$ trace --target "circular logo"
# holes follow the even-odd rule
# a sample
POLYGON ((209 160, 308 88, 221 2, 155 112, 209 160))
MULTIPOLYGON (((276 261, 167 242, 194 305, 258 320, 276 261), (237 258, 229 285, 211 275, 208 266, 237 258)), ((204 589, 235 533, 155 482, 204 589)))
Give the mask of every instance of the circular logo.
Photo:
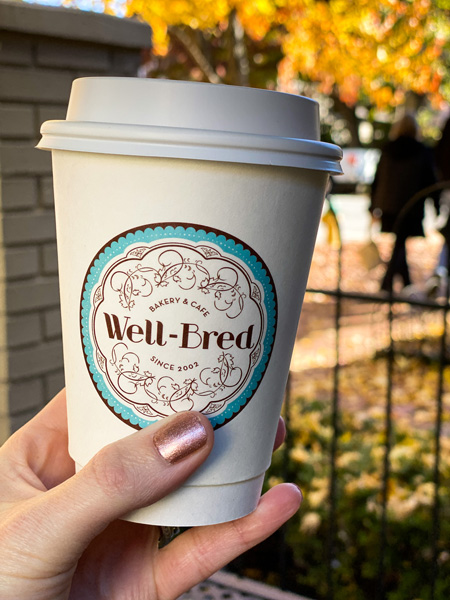
POLYGON ((262 379, 270 358, 276 330, 277 316, 276 291, 270 272, 260 257, 246 244, 223 232, 192 224, 163 223, 148 225, 125 232, 112 240, 100 250, 92 262, 84 281, 81 304, 81 330, 83 349, 90 376, 100 397, 117 416, 138 430, 163 417, 186 410, 195 410, 206 414, 216 429, 236 416, 252 398, 262 379))

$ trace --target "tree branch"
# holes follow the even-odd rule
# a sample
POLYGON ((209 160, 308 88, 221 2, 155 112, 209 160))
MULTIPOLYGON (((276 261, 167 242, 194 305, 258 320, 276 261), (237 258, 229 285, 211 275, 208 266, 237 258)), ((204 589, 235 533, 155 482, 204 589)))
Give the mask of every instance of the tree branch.
POLYGON ((173 35, 184 47, 187 52, 206 78, 209 83, 222 83, 222 79, 217 74, 214 68, 202 52, 199 47, 186 30, 178 27, 170 27, 169 30, 171 35, 173 35))

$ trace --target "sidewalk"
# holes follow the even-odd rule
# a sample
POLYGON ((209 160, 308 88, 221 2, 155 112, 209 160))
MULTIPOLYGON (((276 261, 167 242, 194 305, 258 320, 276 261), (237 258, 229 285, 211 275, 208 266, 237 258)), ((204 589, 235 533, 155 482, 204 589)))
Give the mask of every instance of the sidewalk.
MULTIPOLYGON (((333 208, 336 212, 341 230, 341 235, 343 243, 350 242, 363 242, 368 240, 371 222, 371 216, 369 212, 370 199, 368 195, 364 194, 332 194, 330 198, 333 208)), ((433 229, 434 213, 426 203, 424 227, 427 232, 433 229)), ((318 243, 324 234, 323 232, 319 232, 318 243)))
POLYGON ((277 588, 255 581, 237 576, 231 573, 223 571, 219 571, 204 582, 194 587, 188 592, 181 596, 178 600, 312 600, 305 597, 283 591, 277 588))
POLYGON ((359 194, 350 194, 342 195, 334 194, 330 198, 333 208, 337 215, 341 231, 341 236, 343 243, 354 241, 360 242, 369 240, 369 231, 371 223, 371 216, 368 209, 370 202, 368 195, 359 194))

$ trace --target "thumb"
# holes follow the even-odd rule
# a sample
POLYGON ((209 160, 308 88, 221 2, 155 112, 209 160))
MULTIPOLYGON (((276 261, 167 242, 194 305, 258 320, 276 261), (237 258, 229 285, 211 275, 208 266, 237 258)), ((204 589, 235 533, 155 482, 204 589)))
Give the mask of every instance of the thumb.
POLYGON ((208 419, 200 413, 184 412, 166 418, 155 424, 104 448, 77 474, 57 487, 43 494, 31 510, 33 522, 40 521, 40 534, 47 556, 51 555, 59 565, 67 565, 78 558, 93 538, 97 535, 112 521, 135 509, 152 504, 179 487, 204 461, 210 453, 213 443, 213 431, 208 419))

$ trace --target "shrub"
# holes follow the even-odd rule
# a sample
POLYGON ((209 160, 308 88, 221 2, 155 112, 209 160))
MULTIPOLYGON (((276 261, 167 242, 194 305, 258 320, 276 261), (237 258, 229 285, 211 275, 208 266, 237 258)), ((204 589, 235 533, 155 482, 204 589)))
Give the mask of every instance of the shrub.
MULTIPOLYGON (((377 597, 379 571, 382 509, 383 469, 385 442, 383 411, 363 410, 359 412, 344 409, 340 415, 336 462, 336 510, 334 526, 333 579, 335 600, 367 600, 377 597)), ((285 530, 285 538, 290 550, 288 567, 291 585, 298 592, 325 599, 327 592, 327 541, 330 530, 329 498, 330 488, 330 447, 333 433, 330 402, 298 396, 291 404, 290 415, 290 434, 286 447, 276 453, 266 482, 269 487, 285 479, 296 482, 304 492, 304 502, 299 513, 290 520, 285 530)), ((431 427, 416 429, 404 419, 392 430, 387 502, 387 541, 384 553, 385 590, 387 600, 419 600, 429 598, 432 567, 433 507, 435 500, 435 487, 433 481, 435 448, 434 433, 431 427)), ((440 506, 440 527, 438 542, 438 578, 435 593, 436 600, 448 600, 450 594, 450 439, 442 436, 441 444, 439 502, 440 506)), ((276 556, 279 539, 273 538, 274 547, 264 550, 276 556)), ((272 575, 272 582, 276 583, 276 576, 272 575)))

